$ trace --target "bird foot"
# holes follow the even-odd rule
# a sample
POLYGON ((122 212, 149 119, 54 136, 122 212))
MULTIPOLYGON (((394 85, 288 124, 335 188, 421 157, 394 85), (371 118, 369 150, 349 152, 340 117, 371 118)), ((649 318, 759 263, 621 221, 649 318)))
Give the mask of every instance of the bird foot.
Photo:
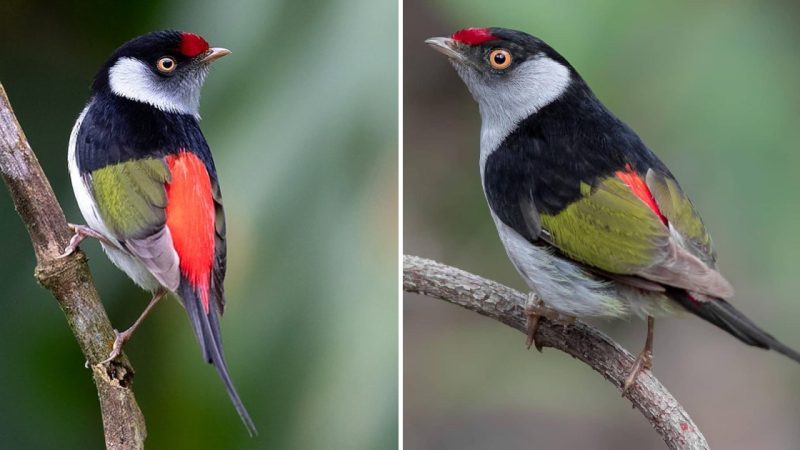
POLYGON ((537 298, 533 293, 530 293, 525 306, 525 312, 527 316, 527 331, 526 346, 529 350, 533 345, 540 352, 542 352, 542 345, 536 341, 535 337, 540 326, 540 320, 543 317, 551 321, 561 322, 567 324, 573 324, 575 321, 575 317, 563 315, 557 311, 548 308, 542 300, 537 298))
POLYGON ((623 396, 627 395, 635 383, 639 374, 646 369, 651 371, 653 356, 651 350, 645 349, 637 356, 623 385, 622 394, 623 396))
POLYGON ((74 233, 63 253, 56 258, 59 259, 66 257, 74 253, 77 249, 80 243, 87 237, 91 237, 108 244, 111 244, 104 235, 85 225, 73 224, 69 223, 68 226, 74 233))
POLYGON ((112 350, 108 357, 104 360, 98 364, 104 364, 108 363, 117 357, 121 353, 123 345, 130 339, 133 330, 129 329, 122 332, 121 333, 114 329, 115 336, 115 340, 112 346, 112 350))
POLYGON ((120 354, 125 343, 130 339, 133 334, 157 303, 169 292, 163 288, 159 288, 154 294, 147 306, 134 323, 127 329, 121 333, 114 329, 115 336, 115 340, 112 346, 112 350, 109 356, 98 364, 104 364, 109 362, 116 358, 120 354))

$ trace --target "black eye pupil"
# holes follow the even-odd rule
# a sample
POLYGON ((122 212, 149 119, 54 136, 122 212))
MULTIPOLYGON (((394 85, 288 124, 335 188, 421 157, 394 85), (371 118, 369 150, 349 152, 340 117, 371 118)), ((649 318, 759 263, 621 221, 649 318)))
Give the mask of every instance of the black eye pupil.
POLYGON ((499 53, 494 56, 494 60, 496 64, 501 65, 505 63, 506 61, 506 57, 504 54, 500 53, 499 53))
POLYGON ((166 69, 168 69, 172 67, 172 61, 168 59, 164 59, 166 60, 162 60, 162 66, 166 69))

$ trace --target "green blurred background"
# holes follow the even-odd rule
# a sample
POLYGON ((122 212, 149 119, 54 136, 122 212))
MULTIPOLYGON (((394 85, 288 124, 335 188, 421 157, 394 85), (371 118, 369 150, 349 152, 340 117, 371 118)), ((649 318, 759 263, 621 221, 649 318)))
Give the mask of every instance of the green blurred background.
MULTIPOLYGON (((134 391, 147 419, 150 449, 371 449, 395 447, 397 437, 397 3, 392 1, 352 0, 294 1, 106 1, 64 2, 5 0, 0 5, 0 75, 21 123, 71 222, 82 222, 68 179, 66 156, 69 133, 88 96, 88 88, 95 71, 117 46, 137 35, 163 27, 190 30, 204 36, 213 45, 230 48, 234 53, 215 65, 207 81, 201 106, 202 126, 216 159, 226 204, 229 243, 228 304, 222 325, 231 374, 261 433, 256 439, 248 438, 213 368, 204 363, 184 312, 175 301, 160 304, 125 349, 137 371, 134 391)), ((2 310, 0 321, 0 449, 100 449, 103 445, 99 408, 89 372, 54 300, 33 280, 34 253, 6 193, 0 194, 0 275, 2 310)), ((84 243, 102 297, 115 327, 126 328, 144 307, 149 297, 108 262, 95 242, 84 243)))
MULTIPOLYGON (((715 239, 722 270, 738 289, 734 304, 792 347, 800 349, 800 304, 797 285, 800 270, 800 206, 798 180, 800 165, 800 87, 798 83, 800 7, 797 2, 720 1, 550 1, 406 0, 404 10, 404 252, 433 258, 522 289, 524 285, 509 262, 497 237, 480 186, 478 167, 479 113, 468 92, 445 59, 422 43, 426 37, 446 35, 467 26, 502 26, 524 30, 543 38, 569 59, 609 108, 630 124, 670 167, 697 205, 715 239)), ((524 336, 506 326, 439 301, 408 295, 404 303, 404 436, 407 449, 519 449, 540 448, 627 449, 664 448, 649 425, 612 386, 587 367, 552 349, 541 354, 524 350, 524 336)), ((746 346, 697 317, 656 322, 655 373, 688 410, 714 449, 787 449, 800 447, 800 367, 782 356, 746 346)), ((644 343, 644 321, 597 323, 630 351, 638 351, 644 343)))

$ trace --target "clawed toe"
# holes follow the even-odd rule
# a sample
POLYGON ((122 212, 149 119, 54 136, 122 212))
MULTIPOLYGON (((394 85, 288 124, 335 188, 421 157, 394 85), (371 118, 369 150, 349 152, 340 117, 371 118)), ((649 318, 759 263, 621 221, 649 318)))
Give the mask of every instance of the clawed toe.
POLYGON ((67 246, 62 254, 56 257, 58 259, 66 257, 75 252, 82 241, 87 237, 92 237, 107 245, 113 245, 103 234, 85 225, 72 224, 69 222, 68 227, 74 232, 67 246))
POLYGON ((121 352, 123 346, 130 336, 127 331, 121 333, 114 329, 115 336, 115 340, 112 346, 112 350, 108 357, 100 362, 99 364, 105 364, 110 362, 116 358, 121 352))
POLYGON ((85 237, 91 235, 85 230, 91 230, 85 226, 68 223, 67 226, 73 233, 68 244, 65 248, 63 253, 58 256, 57 255, 57 259, 61 259, 71 255, 76 251, 79 245, 85 237))
POLYGON ((65 249, 63 253, 57 256, 56 259, 62 259, 67 257, 71 255, 77 250, 78 246, 77 244, 73 245, 71 242, 65 249))
POLYGON ((635 383, 640 373, 646 370, 652 369, 652 353, 646 350, 638 355, 623 385, 622 394, 623 396, 627 395, 635 383))
POLYGON ((145 309, 133 324, 129 328, 122 332, 119 332, 114 328, 115 338, 111 352, 107 358, 98 364, 106 364, 119 356, 125 343, 128 341, 139 326, 152 309, 168 292, 162 288, 154 292, 153 296, 145 309))
POLYGON ((575 321, 575 317, 567 316, 563 315, 556 311, 547 307, 543 300, 539 299, 531 292, 525 306, 525 311, 527 318, 526 346, 529 350, 533 345, 540 352, 542 352, 542 345, 536 341, 536 335, 540 326, 542 316, 551 321, 573 324, 575 321))
POLYGON ((542 345, 536 341, 535 337, 540 325, 540 320, 541 316, 537 314, 528 314, 527 323, 527 331, 526 346, 528 350, 533 346, 540 352, 542 352, 542 345))
POLYGON ((622 391, 623 396, 627 395, 636 382, 638 375, 646 369, 648 370, 652 369, 653 351, 652 353, 653 345, 654 319, 652 316, 648 316, 647 322, 648 326, 647 337, 644 349, 639 354, 636 358, 632 366, 630 371, 623 384, 622 391))

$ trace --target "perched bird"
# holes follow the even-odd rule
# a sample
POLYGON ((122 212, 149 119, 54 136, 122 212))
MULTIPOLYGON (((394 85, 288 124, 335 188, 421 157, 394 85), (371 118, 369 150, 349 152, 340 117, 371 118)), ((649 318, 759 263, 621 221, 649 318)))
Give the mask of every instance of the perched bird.
POLYGON ((154 305, 169 292, 180 299, 191 320, 191 324, 207 361, 215 366, 237 411, 251 434, 257 432, 231 381, 223 354, 219 321, 225 302, 223 283, 226 270, 226 227, 221 194, 217 174, 209 147, 200 129, 198 108, 201 89, 212 62, 231 52, 223 48, 211 48, 203 38, 195 34, 175 31, 158 31, 135 38, 118 48, 100 69, 91 87, 91 97, 75 124, 69 142, 68 165, 74 192, 86 225, 71 225, 75 233, 64 255, 72 253, 85 236, 97 238, 111 261, 144 289, 153 292, 152 299, 141 315, 128 330, 117 334, 110 355, 103 363, 113 360, 154 305))
POLYGON ((654 318, 686 310, 717 326, 749 345, 774 350, 800 363, 800 354, 766 333, 726 301, 735 293, 730 283, 719 273, 712 241, 698 213, 669 170, 629 126, 612 114, 597 98, 572 65, 545 42, 523 32, 500 28, 467 28, 448 37, 429 38, 426 43, 447 56, 479 106, 482 121, 480 135, 480 172, 484 192, 500 237, 510 259, 532 291, 525 309, 528 314, 528 347, 534 342, 540 316, 552 317, 554 311, 568 317, 580 316, 621 317, 632 313, 647 318, 648 334, 644 350, 639 354, 623 386, 623 394, 630 389, 641 370, 651 367, 654 318))

